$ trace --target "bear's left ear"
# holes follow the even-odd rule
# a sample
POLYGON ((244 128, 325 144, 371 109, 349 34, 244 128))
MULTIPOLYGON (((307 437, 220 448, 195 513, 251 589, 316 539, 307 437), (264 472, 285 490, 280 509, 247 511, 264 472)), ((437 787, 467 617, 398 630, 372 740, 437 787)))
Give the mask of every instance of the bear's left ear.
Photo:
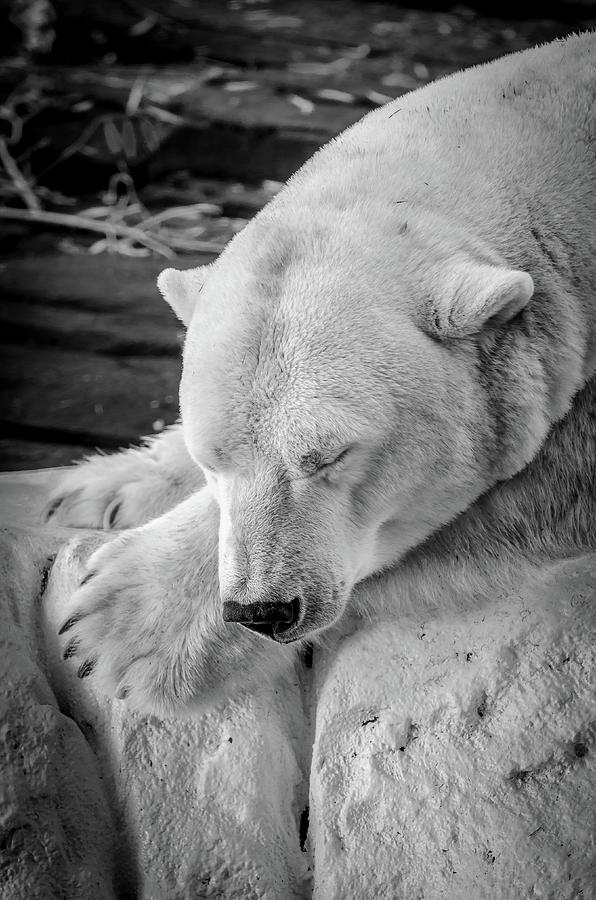
POLYGON ((172 308, 180 320, 187 326, 190 322, 199 294, 205 282, 209 265, 187 270, 178 270, 171 268, 163 270, 158 277, 157 284, 162 295, 172 308))
POLYGON ((534 292, 534 284, 531 276, 524 271, 466 261, 451 264, 437 273, 435 284, 431 289, 432 305, 430 323, 433 330, 439 337, 463 337, 479 333, 487 323, 500 325, 510 320, 527 305, 534 292))

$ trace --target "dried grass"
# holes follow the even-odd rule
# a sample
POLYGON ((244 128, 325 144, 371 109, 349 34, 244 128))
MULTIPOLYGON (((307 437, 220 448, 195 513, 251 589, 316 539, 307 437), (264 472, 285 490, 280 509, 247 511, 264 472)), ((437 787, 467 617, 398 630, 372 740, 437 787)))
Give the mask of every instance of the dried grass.
MULTIPOLYGON (((0 219, 25 222, 35 225, 101 234, 101 238, 84 249, 91 253, 111 252, 131 256, 140 256, 155 253, 170 259, 178 253, 220 253, 225 243, 203 240, 198 236, 205 232, 205 216, 212 216, 214 209, 211 204, 195 203, 151 213, 139 200, 132 177, 124 170, 113 175, 100 205, 67 213, 44 208, 44 200, 58 201, 61 205, 77 205, 77 199, 63 197, 38 185, 27 164, 28 152, 17 159, 9 149, 20 141, 26 117, 51 103, 44 95, 42 83, 26 78, 0 108, 0 117, 11 126, 9 139, 0 138, 0 209, 0 219), (27 111, 24 115, 20 112, 24 107, 27 111)), ((105 117, 99 117, 91 122, 78 138, 60 154, 58 161, 62 162, 85 149, 86 143, 105 117)), ((126 105, 126 112, 135 114, 143 98, 143 79, 138 79, 132 86, 126 105)), ((154 117, 179 121, 180 117, 168 111, 155 108, 154 117)))

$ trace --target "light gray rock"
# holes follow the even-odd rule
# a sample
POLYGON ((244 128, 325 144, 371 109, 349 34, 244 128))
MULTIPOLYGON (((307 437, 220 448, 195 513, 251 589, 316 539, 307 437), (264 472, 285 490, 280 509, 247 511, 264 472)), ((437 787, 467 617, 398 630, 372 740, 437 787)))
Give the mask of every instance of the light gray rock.
POLYGON ((44 567, 57 542, 55 537, 39 537, 17 530, 3 532, 1 542, 0 625, 0 896, 9 900, 52 900, 56 898, 108 900, 117 896, 113 816, 103 787, 98 763, 79 725, 59 707, 48 677, 39 615, 44 567))
POLYGON ((565 898, 594 896, 595 705, 596 567, 593 555, 545 568, 539 582, 526 580, 515 595, 495 606, 468 613, 436 615, 431 620, 384 623, 361 630, 327 653, 318 673, 316 731, 311 773, 311 826, 316 878, 314 896, 320 900, 348 898, 438 898, 488 900, 534 897, 565 898))
POLYGON ((297 671, 249 696, 241 696, 186 721, 164 720, 131 712, 124 702, 95 695, 92 680, 79 681, 75 669, 61 660, 56 633, 65 616, 69 597, 79 580, 81 561, 109 535, 30 527, 44 498, 42 474, 17 475, 0 484, 3 519, 20 520, 23 528, 7 529, 4 534, 1 613, 3 678, 0 693, 0 898, 8 900, 96 900, 135 895, 148 900, 211 898, 290 900, 310 896, 308 858, 301 850, 298 829, 308 787, 303 773, 304 714, 297 671), (41 598, 42 574, 47 558, 58 551, 41 598))

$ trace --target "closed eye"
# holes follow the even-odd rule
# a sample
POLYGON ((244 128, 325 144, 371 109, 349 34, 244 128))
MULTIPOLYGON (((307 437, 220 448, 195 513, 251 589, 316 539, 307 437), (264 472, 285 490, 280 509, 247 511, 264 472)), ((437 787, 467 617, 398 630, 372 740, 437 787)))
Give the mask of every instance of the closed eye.
POLYGON ((355 445, 349 445, 340 450, 330 451, 314 449, 303 455, 298 464, 301 473, 301 477, 307 478, 311 478, 319 475, 324 478, 326 474, 332 475, 333 470, 340 467, 350 452, 354 449, 355 445))
POLYGON ((326 460, 321 462, 317 469, 317 473, 318 472, 324 471, 335 467, 339 465, 345 458, 349 453, 352 447, 346 447, 336 456, 330 460, 326 460))

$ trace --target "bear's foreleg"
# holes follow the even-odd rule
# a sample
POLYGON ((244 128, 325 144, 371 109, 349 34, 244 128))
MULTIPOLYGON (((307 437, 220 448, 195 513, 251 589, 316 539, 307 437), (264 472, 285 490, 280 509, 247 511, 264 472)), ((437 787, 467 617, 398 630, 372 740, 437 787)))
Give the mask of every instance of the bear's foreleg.
POLYGON ((160 435, 147 439, 143 446, 108 455, 96 455, 61 473, 51 493, 45 511, 46 520, 51 519, 53 523, 75 527, 118 529, 133 527, 143 524, 171 509, 203 486, 204 478, 201 471, 191 458, 186 448, 181 425, 175 425, 163 431, 160 435))

